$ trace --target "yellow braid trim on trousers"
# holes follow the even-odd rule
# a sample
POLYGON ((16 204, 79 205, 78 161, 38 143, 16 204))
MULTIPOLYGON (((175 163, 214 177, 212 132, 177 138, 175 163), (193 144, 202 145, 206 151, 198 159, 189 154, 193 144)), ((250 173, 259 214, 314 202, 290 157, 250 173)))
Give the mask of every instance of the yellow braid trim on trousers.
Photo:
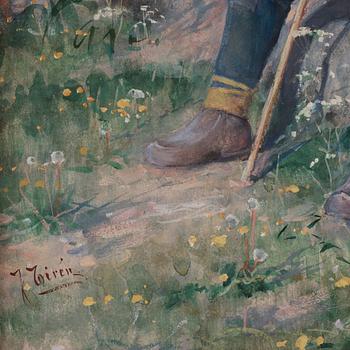
POLYGON ((212 81, 222 83, 229 86, 247 91, 251 90, 248 86, 244 84, 231 79, 216 75, 214 75, 212 79, 212 81))

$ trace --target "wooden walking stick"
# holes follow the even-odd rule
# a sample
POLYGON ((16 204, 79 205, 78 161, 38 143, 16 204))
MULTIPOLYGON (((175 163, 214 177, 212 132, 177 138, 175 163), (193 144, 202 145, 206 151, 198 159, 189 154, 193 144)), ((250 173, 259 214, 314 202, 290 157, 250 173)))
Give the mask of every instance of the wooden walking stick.
POLYGON ((294 43, 294 35, 296 31, 300 26, 301 22, 308 0, 300 0, 296 12, 292 25, 282 52, 273 83, 263 109, 261 119, 255 139, 247 164, 242 176, 242 181, 246 182, 250 180, 251 175, 254 168, 256 159, 272 117, 272 113, 278 98, 280 90, 290 54, 294 43))

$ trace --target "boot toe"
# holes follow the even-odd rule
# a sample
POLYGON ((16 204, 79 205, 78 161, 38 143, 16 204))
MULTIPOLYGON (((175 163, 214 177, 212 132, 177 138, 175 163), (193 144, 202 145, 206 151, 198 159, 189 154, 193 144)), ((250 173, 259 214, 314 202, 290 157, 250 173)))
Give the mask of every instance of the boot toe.
POLYGON ((177 164, 177 153, 175 148, 171 147, 163 146, 158 143, 158 141, 155 141, 147 146, 145 152, 145 157, 147 162, 151 164, 159 167, 163 167, 176 166, 177 164))

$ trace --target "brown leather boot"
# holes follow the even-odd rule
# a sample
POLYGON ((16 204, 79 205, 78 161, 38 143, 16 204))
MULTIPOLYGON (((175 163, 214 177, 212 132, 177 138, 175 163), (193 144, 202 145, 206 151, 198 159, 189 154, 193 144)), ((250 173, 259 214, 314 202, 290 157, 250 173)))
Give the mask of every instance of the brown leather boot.
POLYGON ((189 124, 173 133, 166 138, 157 141, 149 145, 146 149, 146 158, 148 162, 159 167, 180 166, 186 166, 216 160, 221 160, 247 157, 249 153, 251 145, 251 129, 248 121, 225 112, 211 109, 202 109, 197 115, 189 124))
POLYGON ((327 200, 325 204, 325 210, 327 214, 346 220, 350 220, 350 176, 346 183, 342 186, 330 196, 327 200))

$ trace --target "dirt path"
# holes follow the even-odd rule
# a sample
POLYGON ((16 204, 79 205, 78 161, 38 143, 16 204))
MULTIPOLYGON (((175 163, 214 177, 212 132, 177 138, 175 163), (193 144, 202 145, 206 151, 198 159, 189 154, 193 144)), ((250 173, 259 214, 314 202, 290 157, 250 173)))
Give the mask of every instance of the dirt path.
POLYGON ((238 162, 206 164, 193 169, 169 169, 163 170, 144 165, 140 165, 117 171, 107 166, 98 167, 97 174, 81 176, 83 185, 89 176, 97 176, 100 180, 96 189, 97 196, 90 204, 98 207, 110 202, 109 205, 93 213, 87 209, 76 215, 76 223, 83 229, 73 232, 67 232, 59 236, 42 237, 0 247, 1 261, 0 269, 2 296, 13 302, 12 297, 17 286, 17 280, 9 274, 21 267, 37 265, 51 265, 62 256, 66 264, 78 268, 91 268, 101 261, 112 258, 122 263, 130 258, 129 249, 140 245, 153 236, 166 237, 174 237, 194 230, 204 232, 208 232, 207 219, 215 214, 235 212, 245 202, 251 189, 242 189, 238 186, 242 164, 238 162))

